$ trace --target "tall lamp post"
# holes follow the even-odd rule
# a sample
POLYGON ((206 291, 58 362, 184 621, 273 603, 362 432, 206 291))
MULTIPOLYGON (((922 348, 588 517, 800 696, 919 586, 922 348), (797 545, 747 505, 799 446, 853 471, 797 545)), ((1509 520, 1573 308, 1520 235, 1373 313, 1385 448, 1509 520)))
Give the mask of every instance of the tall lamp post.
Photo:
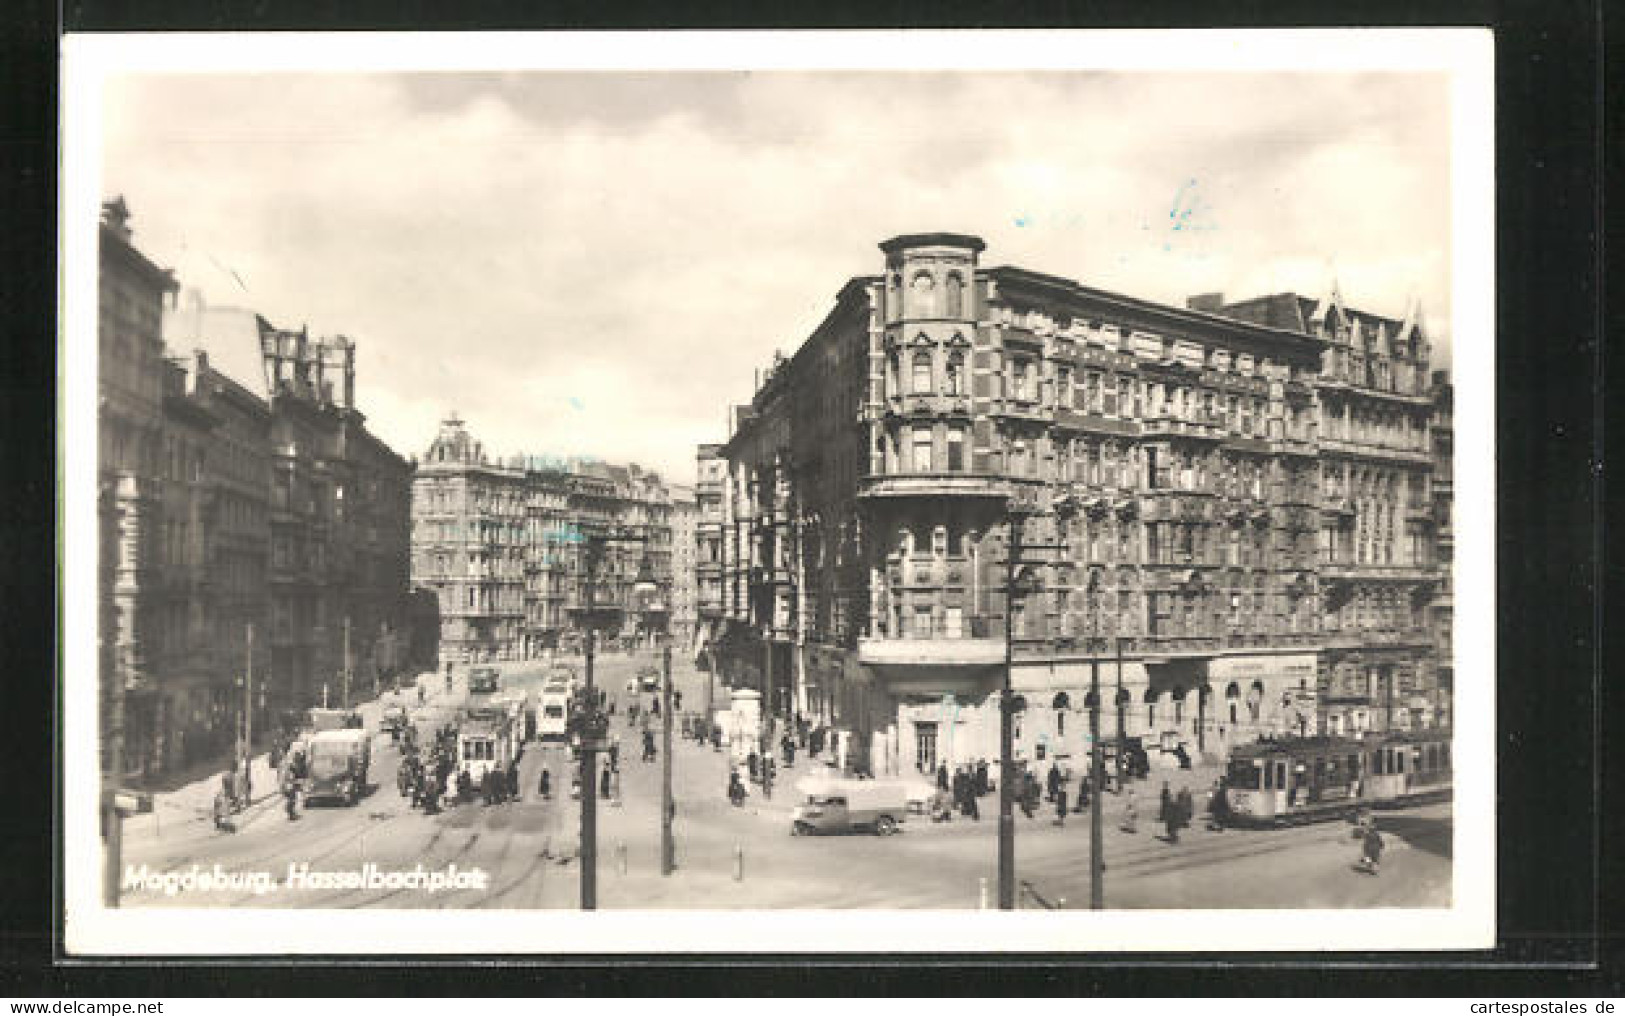
POLYGON ((583 615, 585 619, 584 662, 584 689, 576 710, 577 729, 580 739, 581 839, 580 905, 583 910, 596 910, 597 838, 596 806, 597 781, 596 758, 607 736, 608 721, 599 705, 594 680, 596 617, 595 581, 598 564, 607 544, 643 542, 643 538, 604 533, 583 533, 586 574, 583 615))
MULTIPOLYGON (((1024 551, 1067 551, 1066 541, 1046 543, 1023 543, 1023 526, 1026 518, 1038 512, 1032 502, 1011 498, 1006 507, 1009 545, 1006 549, 1005 662, 1000 697, 1000 760, 998 850, 999 909, 1015 910, 1016 896, 1014 841, 1015 764, 1014 757, 1014 715, 1025 709, 1025 701, 1013 692, 1013 656, 1016 604, 1038 589, 1039 583, 1029 566, 1047 563, 1041 560, 1023 561, 1024 551)), ((1064 498, 1056 501, 1054 507, 1058 513, 1074 510, 1071 501, 1064 498)))
MULTIPOLYGON (((673 835, 674 802, 672 780, 672 743, 673 727, 672 704, 672 650, 669 630, 656 634, 661 646, 662 670, 661 690, 662 748, 661 847, 661 874, 668 877, 675 867, 675 849, 673 835)), ((665 603, 659 599, 660 587, 646 556, 633 586, 634 597, 642 616, 644 629, 654 635, 653 616, 665 611, 665 603)))

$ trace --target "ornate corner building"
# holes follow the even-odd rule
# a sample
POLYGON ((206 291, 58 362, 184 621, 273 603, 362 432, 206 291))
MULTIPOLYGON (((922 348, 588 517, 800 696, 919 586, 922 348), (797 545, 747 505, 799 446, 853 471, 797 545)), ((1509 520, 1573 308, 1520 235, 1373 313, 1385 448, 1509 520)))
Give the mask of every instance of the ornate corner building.
POLYGON ((1173 308, 1020 268, 981 268, 979 238, 945 233, 902 236, 882 243, 883 273, 849 280, 828 317, 790 358, 777 357, 748 405, 734 406, 728 441, 699 448, 697 566, 700 622, 730 684, 774 688, 774 704, 851 733, 853 767, 888 773, 998 757, 996 695, 1010 651, 1012 683, 1027 705, 1017 724, 1017 757, 1075 758, 1085 750, 1092 679, 1102 687, 1102 729, 1142 739, 1147 747, 1212 752, 1265 733, 1331 733, 1432 725, 1447 719, 1449 654, 1436 621, 1441 588, 1436 385, 1419 313, 1393 320, 1348 307, 1336 290, 1316 300, 1287 293, 1229 305, 1213 293, 1173 308))

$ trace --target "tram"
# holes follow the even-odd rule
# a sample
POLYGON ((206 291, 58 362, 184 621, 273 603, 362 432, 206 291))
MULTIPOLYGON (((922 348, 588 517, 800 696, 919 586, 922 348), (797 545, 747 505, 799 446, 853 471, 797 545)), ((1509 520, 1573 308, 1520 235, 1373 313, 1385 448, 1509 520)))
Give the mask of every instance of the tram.
POLYGON ((1225 772, 1224 789, 1227 820, 1235 824, 1292 824, 1351 815, 1365 808, 1392 808, 1447 798, 1451 791, 1451 731, 1438 730, 1367 735, 1364 739, 1321 737, 1263 740, 1233 749, 1225 772))

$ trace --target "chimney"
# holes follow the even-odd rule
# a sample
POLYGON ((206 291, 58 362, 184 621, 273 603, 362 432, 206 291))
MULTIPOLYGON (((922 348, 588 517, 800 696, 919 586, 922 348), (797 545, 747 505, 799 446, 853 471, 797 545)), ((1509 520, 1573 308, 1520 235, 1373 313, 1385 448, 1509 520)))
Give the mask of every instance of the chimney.
POLYGON ((1194 295, 1187 298, 1187 309, 1207 313, 1218 313, 1224 305, 1224 297, 1222 292, 1214 292, 1194 295))

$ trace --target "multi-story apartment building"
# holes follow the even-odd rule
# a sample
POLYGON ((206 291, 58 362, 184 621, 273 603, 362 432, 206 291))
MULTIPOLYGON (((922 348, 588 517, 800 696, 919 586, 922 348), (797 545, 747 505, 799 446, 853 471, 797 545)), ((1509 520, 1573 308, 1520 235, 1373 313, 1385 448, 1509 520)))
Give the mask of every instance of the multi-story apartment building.
POLYGON ((698 584, 696 555, 699 511, 694 487, 673 484, 670 491, 671 503, 671 552, 672 558, 670 612, 670 634, 676 645, 693 646, 698 622, 697 604, 698 584))
POLYGON ((725 593, 723 543, 724 492, 728 479, 728 463, 720 454, 721 446, 712 443, 699 446, 696 459, 695 505, 695 613, 696 621, 695 646, 701 665, 709 669, 714 668, 715 640, 723 631, 725 593))
POLYGON ((1283 293, 1216 308, 1218 313, 1314 336, 1326 343, 1315 385, 1320 491, 1319 576, 1321 588, 1321 712, 1329 734, 1432 724, 1437 686, 1433 638, 1423 613, 1439 579, 1434 542, 1434 495, 1429 488, 1435 465, 1429 430, 1433 399, 1429 384, 1430 347, 1414 305, 1404 319, 1385 318, 1346 306, 1335 286, 1324 300, 1283 293))
POLYGON ((519 659, 524 656, 527 600, 526 561, 528 503, 524 470, 492 464, 455 414, 447 418, 418 468, 413 488, 412 529, 412 582, 437 592, 441 622, 440 648, 442 659, 461 662, 519 659))
POLYGON ((408 619, 409 501, 414 467, 367 431, 364 417, 355 406, 355 345, 344 336, 312 340, 306 330, 281 330, 255 317, 272 412, 271 561, 271 708, 279 710, 357 695, 404 666, 408 619))
POLYGON ((748 406, 735 407, 729 441, 700 451, 700 469, 720 472, 719 524, 697 534, 701 565, 720 550, 720 615, 712 635, 730 682, 772 685, 778 710, 796 708, 848 732, 856 768, 905 770, 997 756, 997 691, 1011 652, 1011 682, 1026 704, 1017 724, 1017 756, 1070 758, 1084 751, 1092 673, 1100 674, 1104 726, 1159 747, 1212 751, 1259 734, 1428 722, 1428 715, 1385 707, 1427 668, 1432 648, 1417 642, 1419 600, 1433 581, 1412 494, 1426 490, 1426 413, 1411 410, 1429 355, 1418 322, 1385 320, 1346 308, 1335 294, 1319 302, 1284 296, 1229 306, 1213 295, 1172 308, 1020 268, 980 268, 978 238, 927 233, 884 242, 884 273, 850 280, 830 314, 790 359, 777 359, 748 406), (1351 673, 1384 682, 1354 699, 1351 673))
POLYGON ((1432 480, 1435 548, 1438 581, 1435 594, 1429 604, 1429 623, 1435 652, 1434 719, 1440 726, 1453 723, 1453 564, 1454 560, 1453 387, 1445 371, 1434 371, 1432 384, 1433 409, 1428 431, 1432 435, 1433 467, 1432 480))
POLYGON ((158 267, 133 246, 127 206, 120 197, 103 204, 99 239, 98 372, 99 594, 100 728, 104 769, 120 778, 130 772, 150 771, 163 761, 162 731, 167 710, 162 675, 151 667, 158 627, 168 622, 152 606, 151 590, 164 582, 157 535, 171 530, 162 501, 158 477, 171 468, 164 407, 168 377, 162 335, 163 308, 178 286, 171 273, 158 267))
POLYGON ((102 509, 103 740, 109 768, 151 776, 232 750, 241 735, 245 709, 253 709, 257 734, 268 735, 277 711, 309 706, 346 665, 359 683, 404 667, 409 464, 368 433, 354 403, 354 346, 345 339, 312 342, 304 332, 279 331, 248 311, 206 308, 196 295, 183 308, 171 299, 179 284, 134 249, 122 200, 105 204, 101 236, 99 426, 102 509))
POLYGON ((588 538, 593 534, 615 534, 594 564, 592 600, 596 628, 608 627, 630 640, 665 630, 669 619, 664 597, 638 603, 632 593, 646 566, 657 585, 670 588, 673 569, 670 496, 659 476, 636 465, 619 466, 592 460, 513 456, 504 466, 490 460, 455 414, 444 421, 418 470, 413 490, 412 582, 438 597, 441 659, 447 663, 527 659, 572 638, 588 625, 588 538))

